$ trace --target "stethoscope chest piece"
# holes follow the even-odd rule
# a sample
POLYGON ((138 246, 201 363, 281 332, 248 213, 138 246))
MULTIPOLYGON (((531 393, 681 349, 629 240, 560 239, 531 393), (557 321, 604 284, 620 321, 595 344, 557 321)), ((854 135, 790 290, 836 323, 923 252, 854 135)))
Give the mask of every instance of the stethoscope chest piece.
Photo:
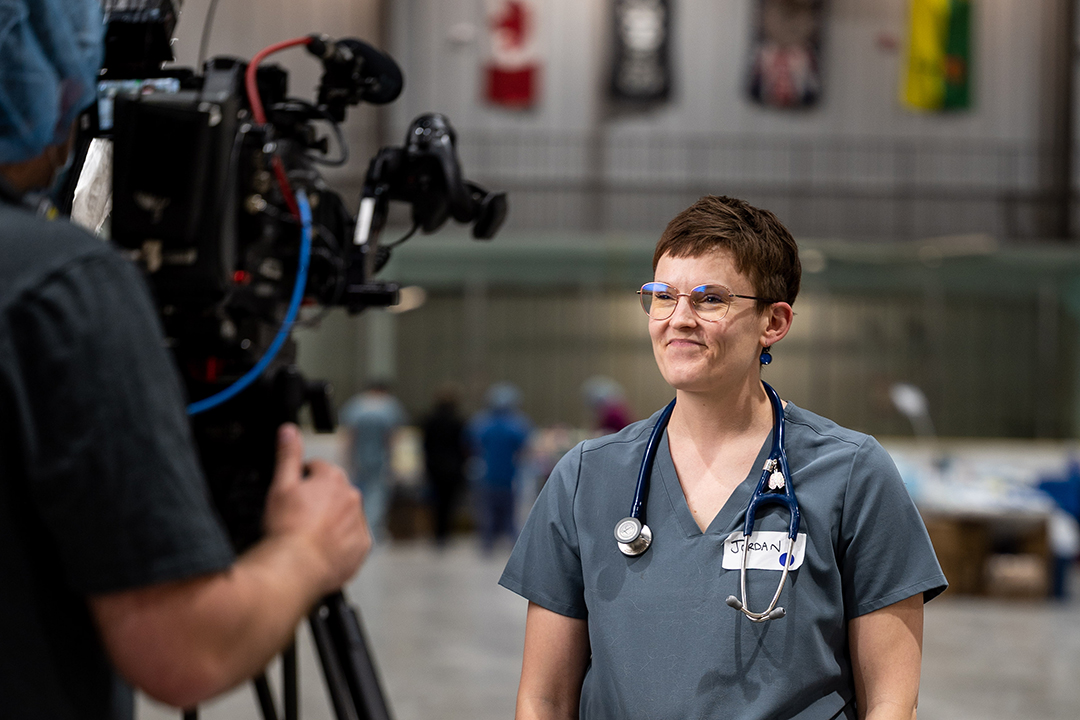
POLYGON ((617 523, 614 534, 620 551, 629 558, 641 555, 652 544, 652 534, 650 528, 646 525, 642 524, 638 518, 632 517, 625 517, 617 523))

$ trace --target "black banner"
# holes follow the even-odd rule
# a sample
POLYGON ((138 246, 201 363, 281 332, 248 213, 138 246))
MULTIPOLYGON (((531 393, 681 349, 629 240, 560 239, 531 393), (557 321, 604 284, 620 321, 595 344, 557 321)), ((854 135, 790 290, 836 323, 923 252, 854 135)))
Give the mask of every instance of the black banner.
POLYGON ((669 61, 670 47, 671 9, 669 0, 614 0, 614 58, 611 83, 611 91, 614 99, 639 102, 657 102, 667 100, 671 90, 671 82, 669 61))

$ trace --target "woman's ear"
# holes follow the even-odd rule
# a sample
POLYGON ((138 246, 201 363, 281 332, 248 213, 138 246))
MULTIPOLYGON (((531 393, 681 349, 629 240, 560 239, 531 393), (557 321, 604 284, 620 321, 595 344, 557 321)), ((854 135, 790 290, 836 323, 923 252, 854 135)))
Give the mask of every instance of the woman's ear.
POLYGON ((760 341, 763 347, 769 347, 784 338, 790 329, 793 319, 794 313, 791 305, 785 302, 771 303, 764 315, 767 321, 763 330, 760 341))

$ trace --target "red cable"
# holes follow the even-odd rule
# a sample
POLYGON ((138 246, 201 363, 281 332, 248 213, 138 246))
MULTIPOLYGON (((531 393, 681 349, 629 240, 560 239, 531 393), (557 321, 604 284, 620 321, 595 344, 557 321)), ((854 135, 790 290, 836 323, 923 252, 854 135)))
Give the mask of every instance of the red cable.
POLYGON ((299 207, 289 184, 283 163, 278 155, 274 155, 271 159, 272 169, 277 180, 285 201, 292 215, 298 219, 300 218, 299 207))
POLYGON ((311 42, 311 38, 306 36, 285 41, 266 47, 254 56, 250 62, 246 71, 245 78, 246 90, 253 114, 254 120, 261 125, 267 121, 258 91, 256 76, 258 65, 268 56, 285 49, 299 45, 306 45, 311 42))
MULTIPOLYGON (((257 67, 267 56, 288 48, 300 45, 306 45, 311 42, 311 38, 306 36, 285 41, 266 47, 254 56, 248 65, 245 75, 245 86, 253 117, 256 123, 265 124, 267 120, 258 90, 257 81, 257 67)), ((299 218, 299 209, 288 181, 284 166, 279 156, 275 154, 271 160, 274 173, 286 203, 290 211, 295 217, 299 218)))

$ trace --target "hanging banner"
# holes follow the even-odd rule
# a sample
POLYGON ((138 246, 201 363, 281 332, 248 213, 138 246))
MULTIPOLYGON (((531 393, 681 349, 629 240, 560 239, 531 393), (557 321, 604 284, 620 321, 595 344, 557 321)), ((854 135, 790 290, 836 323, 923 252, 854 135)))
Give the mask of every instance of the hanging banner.
POLYGON ((902 102, 913 109, 935 111, 966 109, 970 107, 971 35, 971 0, 910 0, 910 23, 908 51, 902 90, 902 102))
POLYGON ((641 102, 657 102, 666 100, 669 96, 671 87, 669 64, 670 36, 670 8, 668 0, 614 0, 614 53, 611 89, 613 97, 618 100, 641 102))
POLYGON ((752 45, 749 90, 750 96, 759 103, 772 108, 789 109, 807 108, 816 104, 822 92, 820 69, 821 61, 821 37, 825 0, 756 0, 757 7, 752 45))
POLYGON ((488 0, 488 18, 491 52, 485 68, 485 98, 493 104, 516 109, 528 109, 537 102, 540 68, 536 29, 537 29, 536 0, 488 0))

